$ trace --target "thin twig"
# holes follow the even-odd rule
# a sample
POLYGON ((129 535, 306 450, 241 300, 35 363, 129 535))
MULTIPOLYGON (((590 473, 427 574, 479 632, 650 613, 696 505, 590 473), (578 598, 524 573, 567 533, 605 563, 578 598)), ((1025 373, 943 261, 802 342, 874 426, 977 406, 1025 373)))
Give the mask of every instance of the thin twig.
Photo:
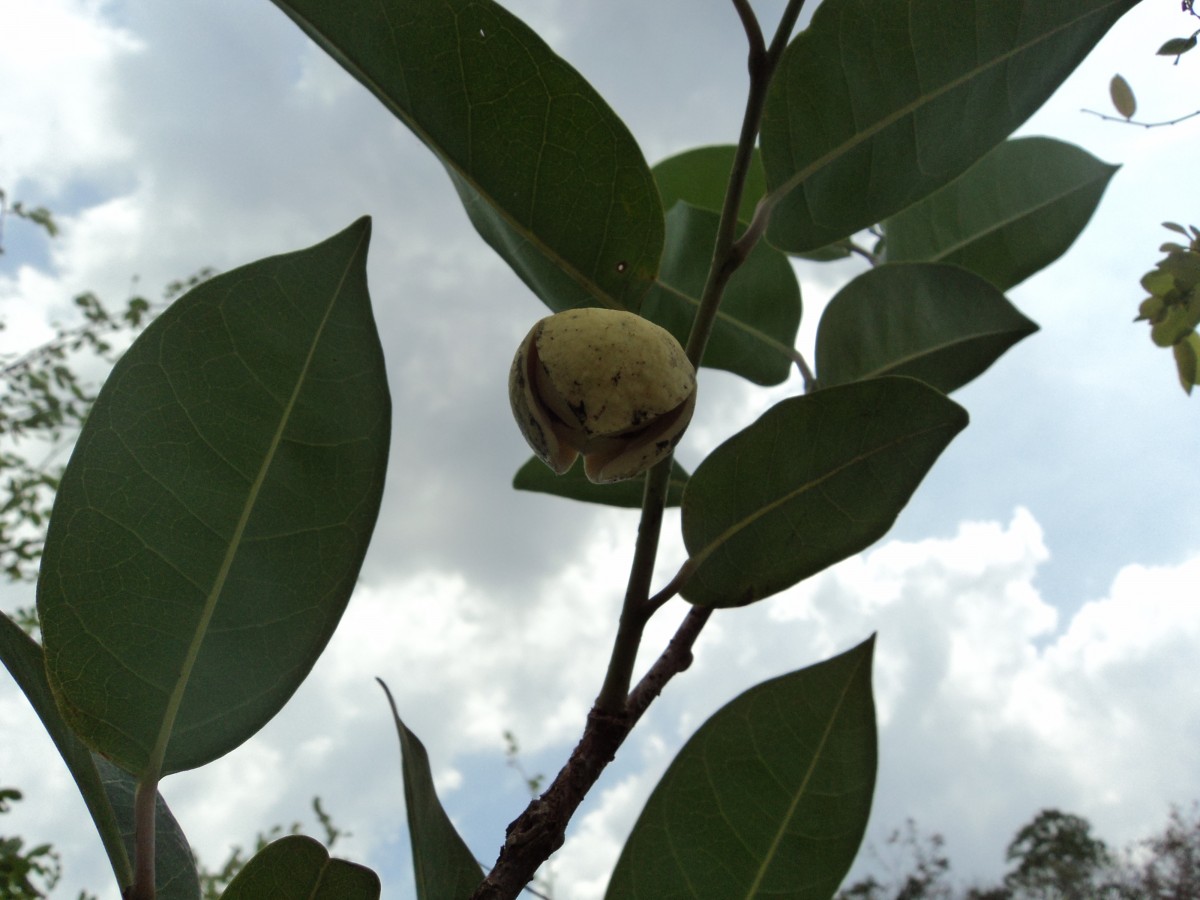
POLYGON ((1095 115, 1103 120, 1141 127, 1148 129, 1158 127, 1171 126, 1200 115, 1200 109, 1188 114, 1171 120, 1159 122, 1143 122, 1103 113, 1083 107, 1082 112, 1095 115))

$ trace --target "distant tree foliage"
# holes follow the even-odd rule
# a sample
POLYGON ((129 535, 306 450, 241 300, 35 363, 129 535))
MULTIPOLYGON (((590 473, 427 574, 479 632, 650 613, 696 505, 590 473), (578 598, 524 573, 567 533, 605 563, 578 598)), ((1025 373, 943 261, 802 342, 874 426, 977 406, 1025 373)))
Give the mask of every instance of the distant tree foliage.
POLYGON ((998 885, 962 885, 953 878, 944 836, 922 834, 912 819, 888 836, 883 850, 869 850, 882 869, 843 888, 834 900, 1197 900, 1200 896, 1200 803, 1193 803, 1188 811, 1173 806, 1165 829, 1117 854, 1092 832, 1092 826, 1085 817, 1046 808, 1018 830, 1005 852, 1010 868, 998 885))

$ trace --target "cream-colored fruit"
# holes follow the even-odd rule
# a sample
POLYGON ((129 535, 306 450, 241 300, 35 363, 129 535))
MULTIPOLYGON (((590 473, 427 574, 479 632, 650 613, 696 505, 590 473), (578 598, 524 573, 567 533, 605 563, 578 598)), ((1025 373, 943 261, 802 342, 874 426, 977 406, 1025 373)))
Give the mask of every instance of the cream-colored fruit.
POLYGON ((664 329, 630 312, 585 307, 556 314, 537 321, 519 347, 510 370, 509 397, 519 428, 536 454, 559 475, 569 470, 577 455, 583 455, 587 478, 598 484, 633 478, 664 458, 681 438, 694 410, 696 386, 695 371, 678 342, 664 329))

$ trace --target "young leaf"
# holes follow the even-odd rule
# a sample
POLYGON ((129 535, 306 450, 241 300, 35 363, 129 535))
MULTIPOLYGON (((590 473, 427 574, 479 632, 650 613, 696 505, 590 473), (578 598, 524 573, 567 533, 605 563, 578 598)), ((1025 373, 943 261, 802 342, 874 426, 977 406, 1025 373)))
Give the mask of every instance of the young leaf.
POLYGON ((782 250, 803 251, 829 244, 900 211, 956 177, 1027 119, 1048 98, 1120 16, 1138 0, 1096 0, 965 3, 960 0, 828 0, 817 8, 810 26, 793 40, 771 85, 762 126, 761 145, 770 196, 776 203, 767 237, 782 250))
POLYGON ((835 387, 782 401, 713 451, 695 471, 685 490, 682 507, 683 538, 696 569, 681 594, 696 605, 723 607, 745 605, 783 590, 866 547, 885 534, 937 457, 967 422, 967 412, 927 384, 908 378, 887 377, 835 387))
POLYGON ((1173 351, 1181 384, 1186 393, 1190 395, 1194 386, 1200 382, 1198 375, 1198 357, 1200 357, 1200 335, 1193 331, 1180 341, 1173 345, 1173 351))
POLYGON ((330 857, 326 849, 315 839, 302 835, 289 835, 269 844, 251 858, 222 894, 222 900, 377 900, 381 895, 381 881, 373 871, 361 865, 330 857))
POLYGON ((662 209, 650 170, 629 130, 585 79, 558 56, 523 22, 490 0, 274 0, 285 13, 414 132, 444 163, 476 229, 543 301, 555 311, 590 304, 635 310, 656 274, 663 238, 662 209))
MULTIPOLYGON (((670 210, 678 201, 717 213, 721 212, 737 148, 732 145, 719 145, 692 149, 659 162, 651 170, 658 188, 664 210, 670 210)), ((739 209, 739 220, 744 223, 750 223, 758 202, 766 192, 766 182, 760 154, 756 148, 752 154, 739 209)))
POLYGON ((829 900, 856 856, 868 820, 877 766, 877 737, 871 685, 872 639, 832 659, 753 687, 713 715, 684 746, 651 795, 620 856, 607 891, 608 900, 631 898, 689 898, 695 900, 790 898, 794 900, 829 900))
POLYGON ((446 814, 437 796, 426 750, 420 741, 401 721, 390 691, 382 680, 377 679, 386 694, 400 741, 406 806, 416 884, 417 900, 466 900, 483 879, 484 873, 446 814))
MULTIPOLYGON (((640 508, 643 502, 644 478, 636 478, 609 484, 596 485, 586 478, 581 461, 577 461, 565 475, 558 476, 544 463, 536 458, 532 458, 515 473, 513 484, 515 489, 549 494, 575 500, 626 508, 640 508)), ((667 506, 679 506, 688 475, 678 462, 673 461, 671 478, 668 485, 667 506)))
MULTIPOLYGON (((800 289, 792 266, 781 252, 760 241, 729 281, 701 365, 730 371, 758 384, 773 385, 785 381, 797 356, 794 345, 801 315, 800 289)), ((641 314, 667 329, 685 346, 704 286, 719 226, 719 214, 678 201, 667 214, 667 239, 661 266, 660 280, 646 297, 641 314)))
POLYGON ((1012 345, 1036 331, 1038 326, 1013 307, 996 287, 978 275, 955 266, 921 263, 893 263, 870 269, 843 287, 827 305, 818 327, 815 354, 818 383, 823 387, 885 375, 902 375, 917 378, 948 394, 978 376, 1012 345))
POLYGON ((1005 141, 996 147, 959 178, 884 222, 887 261, 920 261, 953 263, 983 276, 1001 290, 1007 290, 1062 256, 1086 226, 1118 166, 1105 164, 1078 147, 1049 138, 1033 137, 1005 141))
MULTIPOLYGON (((88 750, 69 728, 56 707, 46 675, 42 648, 5 615, 0 612, 0 657, 42 721, 81 793, 110 861, 118 886, 123 889, 133 882, 132 868, 134 819, 132 798, 137 783, 132 777, 88 750)), ((199 900, 200 888, 194 860, 187 841, 160 794, 156 801, 156 891, 158 900, 199 900)))
POLYGON ((1115 74, 1110 81, 1110 97, 1117 112, 1128 120, 1136 113, 1137 106, 1135 96, 1128 82, 1119 74, 1115 74))
POLYGON ((389 444, 390 407, 382 354, 367 292, 365 263, 371 223, 365 218, 314 248, 257 262, 209 280, 182 297, 151 325, 118 362, 95 403, 63 477, 52 513, 38 589, 47 671, 60 712, 86 744, 134 774, 150 780, 215 759, 247 739, 278 711, 304 678, 333 632, 352 591, 379 509, 389 444))

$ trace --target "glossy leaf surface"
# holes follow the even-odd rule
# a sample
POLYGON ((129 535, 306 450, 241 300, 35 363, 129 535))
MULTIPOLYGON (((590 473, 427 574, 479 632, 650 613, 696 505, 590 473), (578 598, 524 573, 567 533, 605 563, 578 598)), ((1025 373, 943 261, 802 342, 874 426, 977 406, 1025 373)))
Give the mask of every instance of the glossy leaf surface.
MULTIPOLYGON (((136 784, 134 778, 93 753, 74 734, 58 712, 46 675, 42 648, 5 615, 0 614, 0 658, 31 704, 53 741, 77 786, 92 818, 111 865, 118 885, 123 889, 133 882, 131 863, 134 855, 132 843, 133 823, 132 799, 136 784)), ((159 900, 197 900, 200 895, 198 877, 189 846, 178 824, 159 794, 156 809, 156 889, 159 900)))
POLYGON ((877 764, 877 738, 871 684, 872 640, 829 660, 753 687, 713 715, 683 747, 650 797, 620 856, 606 895, 609 900, 709 900, 787 898, 794 900, 829 900, 854 860, 868 820, 877 764))
POLYGON ((392 712, 401 748, 405 802, 413 859, 417 900, 466 900, 484 878, 484 873, 448 817, 437 796, 427 753, 422 743, 404 724, 400 718, 391 694, 386 685, 380 681, 392 712))
POLYGON ((908 378, 880 378, 822 390, 779 402, 756 421, 715 449, 694 472, 685 490, 682 511, 683 536, 690 558, 699 565, 681 593, 694 604, 721 607, 745 605, 783 590, 866 547, 885 534, 937 457, 967 422, 967 412, 927 384, 908 378))
POLYGON ((222 900, 377 900, 382 895, 378 875, 364 866, 329 856, 328 851, 317 841, 304 835, 289 835, 271 843, 252 857, 222 895, 222 900))
MULTIPOLYGON (((513 485, 515 489, 549 494, 579 501, 626 508, 640 508, 643 502, 644 478, 640 477, 609 484, 595 484, 586 478, 581 461, 577 460, 570 470, 563 475, 557 475, 535 456, 522 466, 514 476, 513 485)), ((681 502, 683 489, 688 477, 687 473, 677 462, 672 461, 672 475, 668 484, 667 506, 678 506, 681 502)))
POLYGON ((304 678, 332 634, 352 591, 379 509, 389 444, 390 408, 383 359, 367 292, 365 262, 371 224, 366 218, 314 248, 257 262, 212 279, 188 293, 154 322, 119 361, 102 389, 64 474, 52 514, 37 592, 49 679, 62 715, 88 745, 139 777, 154 778, 212 760, 246 740, 277 712, 304 678))
MULTIPOLYGON (((787 256, 760 241, 728 282, 701 365, 730 371, 758 384, 773 385, 785 381, 796 358, 794 345, 801 315, 800 288, 787 256)), ((667 237, 659 279, 646 298, 641 314, 670 331, 685 346, 704 288, 719 225, 719 214, 683 203, 676 203, 667 214, 667 237)))
POLYGON ((594 89, 520 20, 491 0, 347 0, 332 5, 324 0, 274 0, 280 8, 419 137, 444 163, 476 229, 555 312, 574 306, 599 305, 636 310, 656 271, 663 240, 662 209, 651 173, 632 135, 594 89))
POLYGON ((1117 167, 1106 164, 1076 146, 1048 138, 1011 139, 997 146, 960 177, 913 206, 884 221, 887 260, 953 263, 977 273, 1005 291, 1059 258, 1068 249, 1088 223, 1117 167))
POLYGON ((1012 345, 1036 331, 1038 326, 1019 312, 994 285, 978 275, 955 266, 915 263, 881 265, 860 275, 837 293, 824 310, 817 332, 816 359, 818 384, 823 387, 885 375, 902 375, 917 378, 948 394, 978 376, 1012 345))
POLYGON ((965 3, 960 0, 828 0, 817 8, 810 26, 791 42, 770 90, 760 137, 770 195, 777 200, 767 237, 783 250, 804 251, 827 245, 902 210, 959 175, 1035 112, 1121 15, 1138 0, 1096 0, 965 3))

